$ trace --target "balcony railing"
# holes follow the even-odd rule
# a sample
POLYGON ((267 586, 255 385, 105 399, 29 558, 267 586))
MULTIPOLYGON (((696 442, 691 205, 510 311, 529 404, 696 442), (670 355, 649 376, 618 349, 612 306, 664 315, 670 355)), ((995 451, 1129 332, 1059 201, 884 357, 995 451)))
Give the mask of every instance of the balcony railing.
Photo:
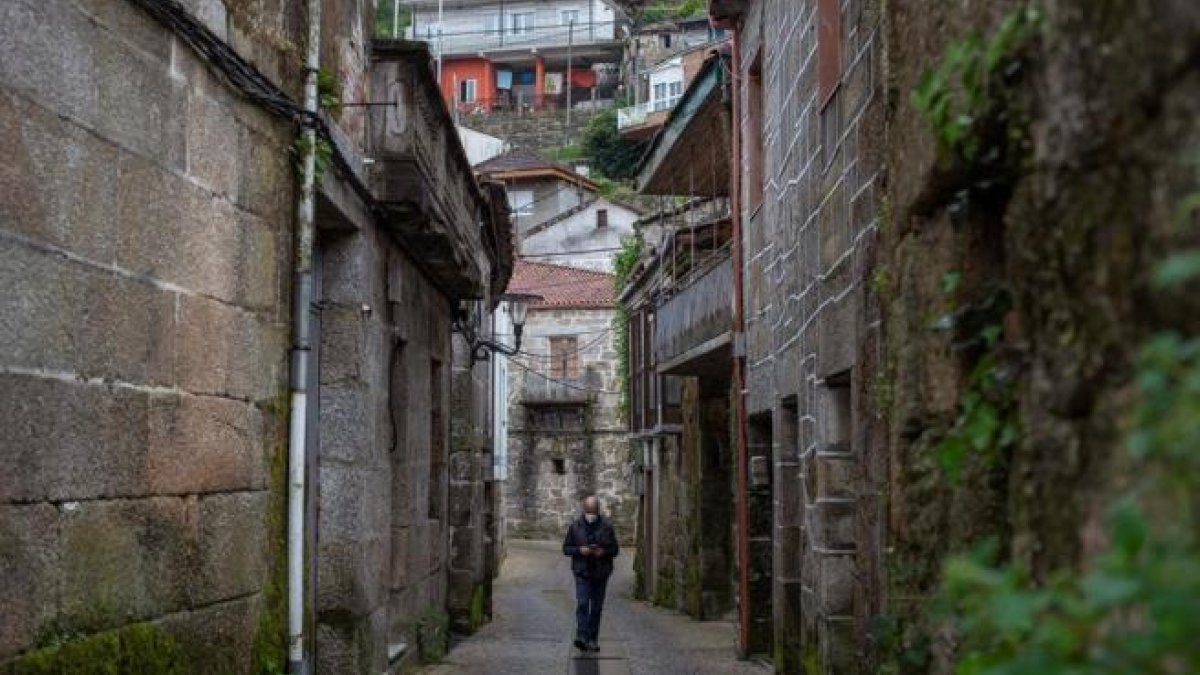
POLYGON ((617 124, 619 130, 645 123, 648 115, 653 110, 649 101, 643 103, 618 109, 617 114, 617 124))
POLYGON ((657 311, 654 333, 655 360, 659 365, 668 367, 691 355, 699 357, 704 355, 706 345, 712 346, 731 331, 732 312, 733 270, 727 248, 707 260, 686 285, 659 306, 657 311))
POLYGON ((531 370, 527 370, 522 373, 521 388, 519 399, 524 405, 575 405, 586 404, 594 400, 597 391, 603 389, 599 374, 592 371, 586 371, 578 376, 563 376, 555 374, 547 374, 531 370))
MULTIPOLYGON (((448 30, 439 36, 436 30, 427 26, 418 26, 415 32, 411 27, 406 31, 408 39, 430 42, 432 52, 436 53, 439 39, 443 54, 469 54, 505 49, 565 47, 569 46, 580 47, 596 44, 615 44, 614 27, 611 22, 599 22, 591 24, 585 22, 575 24, 573 30, 566 25, 529 26, 518 29, 508 27, 504 30, 474 31, 462 31, 448 30)), ((614 51, 614 60, 619 61, 619 53, 614 51)))

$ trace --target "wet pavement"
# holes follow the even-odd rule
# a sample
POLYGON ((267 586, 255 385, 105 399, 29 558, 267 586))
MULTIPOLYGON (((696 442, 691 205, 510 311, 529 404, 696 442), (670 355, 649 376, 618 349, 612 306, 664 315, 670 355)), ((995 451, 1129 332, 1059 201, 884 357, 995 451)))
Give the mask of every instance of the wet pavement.
POLYGON ((575 675, 678 675, 770 672, 760 664, 736 659, 734 624, 726 621, 698 622, 676 612, 661 609, 633 599, 632 551, 622 550, 610 583, 600 631, 601 652, 583 657, 570 643, 574 628, 574 591, 568 564, 557 542, 508 541, 508 555, 494 590, 494 621, 453 647, 442 664, 421 671, 430 674, 520 674, 563 673, 575 675))

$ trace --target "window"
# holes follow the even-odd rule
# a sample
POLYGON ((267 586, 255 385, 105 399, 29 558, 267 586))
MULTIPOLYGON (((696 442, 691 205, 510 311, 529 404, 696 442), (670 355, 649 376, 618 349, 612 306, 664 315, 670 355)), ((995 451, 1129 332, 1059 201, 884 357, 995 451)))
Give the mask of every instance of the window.
POLYGON ((579 356, 577 346, 577 338, 572 336, 549 337, 550 351, 550 377, 558 379, 579 377, 579 356))
POLYGON ((552 461, 554 473, 558 475, 564 475, 566 472, 565 459, 559 458, 553 458, 552 461))
POLYGON ((667 83, 655 83, 653 89, 653 110, 657 111, 666 109, 670 106, 667 101, 667 83))
POLYGON ((752 61, 749 69, 747 81, 747 109, 745 134, 748 169, 747 176, 747 200, 753 210, 762 205, 764 180, 763 135, 763 121, 764 107, 762 77, 762 57, 760 51, 752 61))
POLYGON ((476 89, 477 81, 474 79, 464 79, 459 84, 459 102, 470 103, 476 101, 476 89))
POLYGON ((485 34, 492 35, 498 35, 502 33, 501 15, 497 13, 484 15, 484 28, 485 34))
POLYGON ((508 192, 509 205, 513 215, 520 217, 528 217, 534 215, 534 193, 530 190, 512 190, 508 192))
POLYGON ((580 10, 560 10, 559 16, 560 20, 560 25, 565 26, 572 24, 578 25, 580 22, 580 10))
POLYGON ((670 49, 672 41, 671 36, 672 35, 664 33, 665 34, 659 34, 659 38, 660 46, 665 49, 670 49))
POLYGON ((825 379, 825 388, 822 403, 824 444, 822 450, 831 453, 850 453, 852 448, 853 413, 851 391, 851 371, 844 371, 825 379))
POLYGON ((607 209, 598 209, 596 212, 596 225, 597 229, 604 229, 608 227, 608 213, 607 209))
POLYGON ((840 79, 841 63, 841 30, 839 0, 818 0, 817 60, 819 105, 823 108, 831 99, 840 79))
POLYGON ((529 34, 533 32, 534 12, 515 12, 510 15, 510 34, 515 35, 529 34))
POLYGON ((682 95, 683 87, 683 83, 679 81, 669 83, 669 96, 672 100, 672 103, 682 95))
POLYGON ((425 25, 425 37, 428 42, 439 37, 441 33, 441 27, 439 23, 435 22, 432 22, 425 25))

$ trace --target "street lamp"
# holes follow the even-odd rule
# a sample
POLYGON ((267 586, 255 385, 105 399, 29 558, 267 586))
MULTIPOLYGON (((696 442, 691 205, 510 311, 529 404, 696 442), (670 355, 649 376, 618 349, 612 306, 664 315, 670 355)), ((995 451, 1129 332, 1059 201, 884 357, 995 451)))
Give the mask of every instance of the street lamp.
POLYGON ((507 293, 500 296, 500 300, 506 305, 513 326, 514 344, 509 346, 490 339, 477 337, 477 327, 467 325, 464 320, 457 328, 464 333, 470 347, 472 363, 489 359, 491 353, 497 353, 505 355, 514 355, 520 351, 522 333, 530 303, 541 300, 542 296, 526 293, 507 293))

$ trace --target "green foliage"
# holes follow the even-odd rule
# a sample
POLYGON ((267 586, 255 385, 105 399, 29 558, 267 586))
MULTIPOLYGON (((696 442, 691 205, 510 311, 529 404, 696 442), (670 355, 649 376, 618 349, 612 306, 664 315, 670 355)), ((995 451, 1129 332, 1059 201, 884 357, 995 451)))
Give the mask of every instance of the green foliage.
POLYGON ((1109 510, 1107 521, 1108 550, 1086 562, 1083 574, 1067 568, 1051 575, 1045 583, 1037 583, 1021 567, 991 565, 987 553, 951 558, 945 570, 944 591, 960 641, 960 675, 1179 673, 1200 673, 1200 567, 1200 408, 1200 337, 1165 332, 1152 337, 1141 351, 1136 379, 1140 398, 1127 439, 1129 486, 1109 510))
POLYGON ((341 97, 342 87, 340 82, 328 69, 322 68, 318 71, 317 78, 318 100, 320 108, 325 110, 334 118, 339 118, 342 110, 342 101, 341 97))
POLYGON ((565 161, 567 162, 582 159, 588 156, 581 145, 564 145, 547 148, 541 150, 541 154, 548 159, 556 161, 565 161))
POLYGON ((1035 35, 1041 22, 1040 12, 1032 8, 1023 8, 1008 14, 986 39, 978 35, 970 35, 949 46, 937 66, 926 72, 911 96, 911 102, 923 115, 937 139, 940 152, 945 157, 958 157, 970 164, 978 158, 984 128, 998 121, 1010 124, 1018 121, 1004 117, 1010 107, 1005 87, 1018 77, 1023 66, 1022 53, 1035 35))
POLYGON ((669 20, 687 18, 703 13, 707 6, 706 0, 655 0, 646 4, 638 16, 638 24, 643 25, 669 20))
POLYGON ((440 608, 434 607, 424 612, 415 622, 415 631, 419 656, 422 663, 429 664, 440 662, 445 656, 449 645, 448 641, 449 619, 448 615, 440 608))
POLYGON ((375 14, 374 37, 389 39, 396 37, 403 39, 405 32, 412 22, 412 10, 401 0, 375 0, 375 14), (394 26, 397 8, 399 12, 398 26, 394 26))
POLYGON ((617 124, 617 114, 615 109, 610 109, 598 114, 590 120, 584 132, 581 145, 584 152, 592 161, 593 167, 600 175, 613 180, 627 180, 633 178, 642 149, 641 145, 624 139, 619 134, 617 124))
POLYGON ((13 675, 182 675, 188 671, 184 655, 174 638, 157 626, 149 623, 136 623, 118 629, 80 637, 69 637, 58 640, 45 647, 20 656, 9 666, 13 675))
MULTIPOLYGON (((629 405, 629 375, 630 371, 629 340, 629 317, 627 308, 621 303, 617 303, 612 325, 614 344, 617 355, 617 376, 620 393, 619 410, 622 419, 628 419, 629 405)), ((645 243, 639 234, 623 239, 621 250, 616 253, 613 263, 614 275, 614 296, 618 295, 623 291, 629 280, 629 276, 639 260, 645 243)))
POLYGON ((315 183, 319 185, 332 160, 333 152, 332 145, 325 139, 318 137, 314 143, 305 136, 301 134, 293 144, 291 151, 293 156, 294 166, 298 180, 303 180, 304 159, 308 152, 315 151, 314 171, 315 183))

